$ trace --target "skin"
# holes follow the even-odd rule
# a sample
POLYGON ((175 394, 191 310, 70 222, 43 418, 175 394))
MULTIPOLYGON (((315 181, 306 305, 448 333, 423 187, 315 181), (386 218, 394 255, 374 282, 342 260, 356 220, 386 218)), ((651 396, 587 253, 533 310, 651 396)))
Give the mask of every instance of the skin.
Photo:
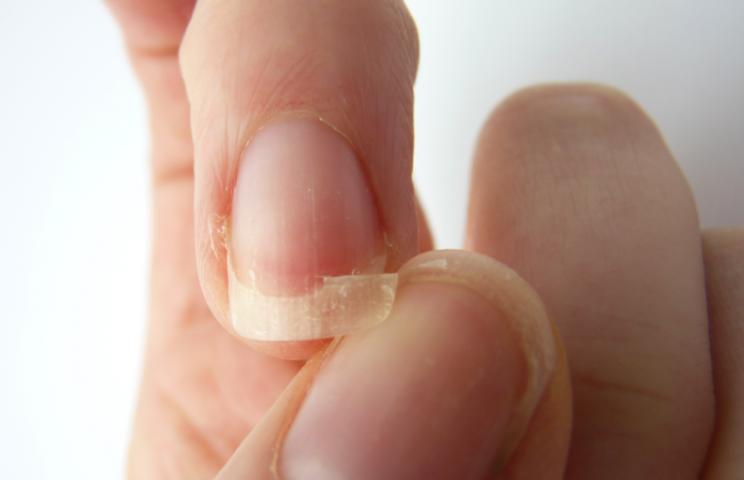
MULTIPOLYGON (((465 248, 496 259, 527 281, 522 287, 500 290, 516 303, 539 297, 551 316, 557 357, 537 404, 526 416, 518 437, 496 432, 491 454, 494 468, 477 478, 731 479, 744 467, 741 428, 744 361, 740 355, 744 229, 701 232, 691 191, 653 122, 623 93, 594 85, 537 86, 515 94, 497 107, 482 129, 475 152, 465 248)), ((254 133, 278 115, 300 111, 328 120, 356 148, 376 199, 380 220, 393 246, 387 271, 410 272, 418 252, 431 249, 431 240, 410 179, 413 137, 412 106, 418 47, 415 27, 402 3, 356 0, 291 2, 251 0, 206 0, 198 2, 177 0, 107 0, 122 27, 133 64, 147 96, 151 117, 154 232, 148 343, 129 455, 128 479, 273 478, 274 444, 295 416, 323 361, 323 351, 307 364, 291 358, 308 358, 328 343, 247 346, 232 335, 227 311, 224 240, 221 244, 213 222, 229 215, 240 152, 254 133), (297 63, 322 66, 318 75, 290 75, 297 63)), ((420 315, 436 316, 426 306, 437 299, 470 304, 480 319, 472 293, 440 278, 425 288, 399 291, 402 325, 420 315)), ((351 336, 328 354, 355 361, 371 345, 385 346, 406 337, 392 324, 351 336)), ((504 372, 488 374, 483 392, 499 387, 507 399, 523 396, 527 373, 518 347, 515 354, 498 362, 504 372)), ((500 268, 483 257, 471 256, 462 278, 471 282, 500 268)), ((433 352, 447 351, 447 334, 439 340, 424 327, 409 341, 429 341, 433 352)), ((508 327, 497 339, 518 346, 521 340, 508 327)), ((510 408, 487 420, 512 425, 510 408)), ((442 318, 442 333, 457 319, 457 309, 442 318)), ((507 326, 522 318, 501 307, 507 326)), ((447 261, 469 253, 429 253, 447 261)), ((451 465, 470 453, 449 450, 451 465)), ((400 421, 401 433, 416 426, 400 421)), ((333 386, 334 377, 316 377, 333 386)), ((415 378, 426 384, 426 372, 415 378)))

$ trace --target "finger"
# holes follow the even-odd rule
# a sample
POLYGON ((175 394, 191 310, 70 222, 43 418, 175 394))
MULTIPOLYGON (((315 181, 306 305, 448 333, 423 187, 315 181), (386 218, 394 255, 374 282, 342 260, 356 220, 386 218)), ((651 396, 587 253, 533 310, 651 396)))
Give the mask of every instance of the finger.
POLYGON ((194 0, 106 0, 122 27, 128 52, 146 95, 150 116, 153 213, 153 242, 147 353, 128 457, 127 469, 132 478, 149 478, 155 472, 183 472, 188 476, 213 476, 297 371, 298 366, 264 358, 234 341, 213 319, 202 295, 196 271, 194 236, 193 150, 189 120, 189 106, 178 63, 178 49, 193 9, 194 0), (223 406, 240 405, 237 409, 223 406), (245 381, 234 382, 238 376, 245 381))
POLYGON ((568 85, 531 88, 510 98, 493 113, 481 133, 474 161, 466 243, 469 249, 485 253, 509 265, 535 287, 552 313, 565 341, 571 371, 574 399, 574 429, 567 474, 571 479, 698 478, 712 427, 713 407, 701 247, 696 208, 688 186, 652 121, 631 101, 619 92, 600 86, 568 85))
POLYGON ((191 17, 196 0, 105 0, 120 24, 133 66, 143 86, 148 103, 152 136, 152 152, 153 180, 156 187, 172 179, 183 180, 191 177, 193 168, 193 153, 189 120, 189 107, 178 64, 178 52, 182 38, 191 17))
MULTIPOLYGON (((315 304, 294 305, 318 290, 326 277, 393 272, 417 251, 417 232, 412 181, 412 88, 419 53, 415 27, 402 2, 369 0, 315 0, 299 3, 286 0, 206 0, 198 4, 181 47, 181 64, 192 110, 192 125, 195 142, 197 256, 201 282, 209 305, 228 330, 256 340, 305 340, 305 332, 291 330, 314 324, 286 320, 313 309, 315 304), (232 312, 228 296, 228 264, 241 299, 231 305, 262 301, 267 310, 250 315, 232 312), (277 311, 289 311, 285 320, 277 319, 277 311), (261 324, 245 323, 246 317, 261 324)), ((346 331, 324 330, 326 324, 306 335, 331 337, 346 331)), ((357 302, 356 308, 385 301, 357 302)), ((345 319, 368 318, 363 315, 345 315, 345 319)))
POLYGON ((554 480, 563 479, 569 451, 572 426, 572 397, 569 368, 564 346, 559 332, 553 323, 553 335, 556 340, 557 352, 555 370, 546 390, 531 419, 524 419, 530 423, 526 428, 526 433, 509 458, 507 453, 504 457, 505 467, 497 480, 554 480))
MULTIPOLYGON (((540 301, 525 282, 498 263, 486 257, 464 252, 442 251, 420 255, 401 268, 401 287, 390 319, 376 328, 347 337, 326 353, 326 358, 318 374, 308 373, 319 361, 311 361, 304 375, 249 436, 217 478, 223 480, 245 478, 294 480, 333 479, 495 479, 521 436, 556 368, 557 352, 549 319, 540 301), (303 392, 302 388, 313 376, 312 385, 303 392)), ((561 462, 545 467, 546 479, 559 477, 563 466, 561 462)), ((548 432, 568 444, 568 430, 548 432)))
POLYGON ((178 50, 196 0, 106 0, 121 26, 133 66, 142 84, 149 108, 151 135, 151 157, 153 196, 153 244, 151 281, 151 320, 152 332, 151 343, 171 336, 173 329, 210 316, 202 295, 196 271, 194 244, 193 197, 193 150, 189 120, 189 106, 178 63, 178 50))
POLYGON ((716 426, 703 477, 704 480, 733 480, 740 477, 744 467, 744 358, 742 347, 744 343, 744 226, 704 231, 703 236, 707 288, 716 401, 716 426))
POLYGON ((112 10, 121 26, 128 46, 138 52, 165 55, 176 55, 184 32, 191 16, 196 0, 104 0, 112 10))

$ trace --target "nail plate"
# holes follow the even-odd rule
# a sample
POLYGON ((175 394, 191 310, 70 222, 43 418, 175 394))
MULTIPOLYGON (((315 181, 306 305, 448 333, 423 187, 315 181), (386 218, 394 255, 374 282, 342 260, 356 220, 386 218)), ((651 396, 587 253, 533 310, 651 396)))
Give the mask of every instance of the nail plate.
POLYGON ((334 129, 317 119, 293 118, 270 124, 255 135, 246 149, 240 163, 233 201, 228 259, 229 296, 233 325, 237 333, 247 338, 269 341, 293 341, 332 337, 372 326, 386 318, 392 306, 397 278, 395 274, 384 273, 387 249, 374 197, 359 160, 350 143, 334 129))

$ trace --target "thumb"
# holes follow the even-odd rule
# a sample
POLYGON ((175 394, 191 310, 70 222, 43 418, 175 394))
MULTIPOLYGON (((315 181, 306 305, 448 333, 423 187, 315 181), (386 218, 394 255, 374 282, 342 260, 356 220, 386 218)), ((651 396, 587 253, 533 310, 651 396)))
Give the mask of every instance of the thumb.
POLYGON ((375 328, 346 337, 314 358, 241 445, 217 478, 223 480, 244 478, 294 480, 378 479, 401 480, 425 479, 429 480, 515 478, 559 479, 563 473, 569 437, 570 399, 565 360, 546 311, 533 290, 509 269, 487 257, 467 252, 444 251, 421 254, 402 267, 396 303, 387 321, 375 328))

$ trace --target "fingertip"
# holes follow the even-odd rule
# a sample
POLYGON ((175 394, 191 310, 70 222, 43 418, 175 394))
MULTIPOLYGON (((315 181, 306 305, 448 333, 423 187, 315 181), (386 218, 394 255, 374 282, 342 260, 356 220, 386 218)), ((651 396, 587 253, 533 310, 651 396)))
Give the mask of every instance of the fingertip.
MULTIPOLYGON (((384 273, 391 274, 417 252, 416 212, 411 176, 413 141, 413 84, 418 58, 418 42, 415 25, 402 1, 306 1, 299 5, 288 0, 206 1, 198 3, 180 49, 180 63, 191 107, 191 125, 194 137, 196 234, 199 275, 209 305, 227 329, 245 337, 236 323, 228 293, 229 263, 226 250, 234 247, 236 276, 246 283, 252 269, 264 295, 274 296, 298 286, 289 296, 312 290, 324 279, 370 271, 364 267, 379 264, 379 255, 363 260, 371 265, 359 265, 361 257, 369 257, 370 243, 385 246, 384 273), (354 191, 369 193, 364 200, 353 201, 350 194, 327 209, 329 197, 302 198, 300 181, 292 195, 263 195, 264 204, 254 193, 273 184, 252 171, 245 154, 285 125, 300 118, 324 124, 345 141, 345 151, 325 173, 341 175, 344 166, 354 165, 365 186, 354 191), (377 222, 356 221, 364 217, 377 216, 377 222), (244 215, 253 204, 255 216, 244 215), (225 230, 239 238, 225 239, 225 230), (320 234, 334 231, 343 232, 337 236, 320 234), (273 269, 278 275, 259 275, 273 269), (325 222, 327 228, 312 229, 325 222), (310 208, 314 200, 319 208, 310 208)), ((321 166, 316 149, 306 142, 292 154, 294 160, 284 163, 287 179, 301 177, 303 165, 321 166)), ((321 193, 338 192, 331 181, 321 193)), ((258 338, 271 341, 306 339, 302 338, 258 338)), ((300 145, 287 138, 279 142, 285 146, 300 145)), ((327 331, 314 335, 336 335, 327 331)))
MULTIPOLYGON (((279 460, 281 479, 351 478, 368 479, 459 478, 463 476, 476 478, 503 466, 522 439, 554 369, 555 351, 550 323, 538 297, 513 272, 488 257, 465 252, 441 251, 420 255, 403 266, 399 273, 401 280, 396 303, 389 319, 377 327, 345 338, 318 374, 284 439, 279 460)), ((544 421, 538 429, 558 429, 562 424, 544 421)))

